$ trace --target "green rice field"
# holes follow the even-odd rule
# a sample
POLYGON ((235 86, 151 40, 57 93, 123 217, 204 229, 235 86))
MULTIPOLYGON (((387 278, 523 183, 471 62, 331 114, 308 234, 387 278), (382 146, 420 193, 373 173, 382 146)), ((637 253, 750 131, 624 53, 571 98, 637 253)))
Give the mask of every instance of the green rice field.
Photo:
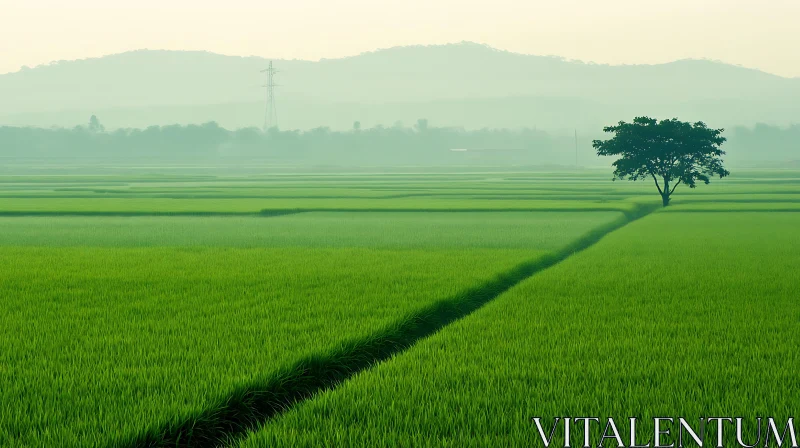
POLYGON ((242 440, 241 447, 318 445, 323 441, 334 446, 540 446, 541 441, 529 418, 536 416, 610 416, 624 422, 629 417, 683 416, 693 422, 704 416, 745 416, 753 423, 757 416, 796 417, 800 385, 800 305, 800 279, 797 275, 800 215, 795 213, 691 213, 656 213, 604 238, 601 242, 551 269, 527 279, 474 314, 450 326, 388 362, 361 373, 335 390, 316 396, 242 440))
POLYGON ((0 177, 0 447, 319 446, 542 446, 531 417, 584 416, 696 418, 711 415, 797 417, 800 391, 800 171, 747 170, 693 190, 679 187, 670 206, 663 209, 652 184, 611 181, 609 172, 588 170, 569 173, 472 173, 217 175, 184 174, 18 175, 0 177))

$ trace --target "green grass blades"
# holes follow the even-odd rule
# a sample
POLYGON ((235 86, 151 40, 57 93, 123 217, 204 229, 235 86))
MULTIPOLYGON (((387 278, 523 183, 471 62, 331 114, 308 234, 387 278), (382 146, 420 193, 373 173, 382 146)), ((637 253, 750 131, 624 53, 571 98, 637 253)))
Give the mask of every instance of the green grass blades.
POLYGON ((451 296, 537 254, 530 250, 392 251, 375 249, 79 248, 3 248, 0 263, 3 276, 0 294, 3 298, 0 328, 0 400, 5 408, 0 421, 0 445, 19 443, 34 446, 102 446, 114 439, 203 408, 239 384, 253 381, 300 357, 327 350, 349 339, 365 337, 420 307, 451 296))
POLYGON ((273 212, 319 211, 522 211, 530 210, 581 211, 624 211, 632 208, 630 204, 615 198, 611 200, 578 200, 522 199, 440 198, 414 197, 382 199, 337 198, 297 199, 210 198, 204 199, 138 198, 105 198, 100 195, 86 198, 30 198, 22 197, 0 198, 0 215, 120 215, 124 216, 147 215, 251 215, 273 212))
POLYGON ((440 212, 418 213, 380 212, 312 212, 272 217, 77 217, 0 217, 0 246, 95 247, 158 247, 195 246, 224 247, 326 247, 411 248, 493 248, 554 250, 573 240, 595 226, 622 216, 619 212, 466 212, 456 213, 440 212))
POLYGON ((442 214, 325 213, 267 218, 113 217, 43 217, 2 218, 7 231, 0 246, 0 404, 0 446, 104 446, 125 442, 148 430, 179 422, 218 403, 239 387, 260 382, 305 356, 324 355, 352 340, 363 339, 433 303, 454 297, 519 265, 565 245, 595 227, 619 219, 619 213, 446 213, 442 214), (495 223, 503 233, 491 232, 495 223))
POLYGON ((0 446, 129 446, 133 442, 171 440, 163 434, 190 435, 202 425, 215 437, 237 437, 254 424, 222 427, 223 420, 264 422, 270 418, 238 406, 242 395, 264 397, 316 366, 342 368, 345 383, 323 382, 334 390, 320 394, 318 378, 305 378, 317 397, 294 395, 301 401, 240 443, 247 446, 448 445, 453 446, 536 445, 531 416, 631 415, 790 414, 799 358, 788 347, 797 346, 797 286, 789 280, 797 264, 797 212, 800 178, 797 172, 742 172, 693 190, 678 188, 670 207, 653 213, 583 251, 608 230, 657 207, 660 201, 651 183, 610 182, 608 169, 575 173, 513 172, 459 173, 202 175, 188 167, 161 174, 77 175, 17 175, 0 177, 0 446), (519 280, 542 268, 547 269, 502 295, 519 280), (352 348, 375 347, 380 356, 352 348), (448 319, 425 321, 426 313, 448 319))
MULTIPOLYGON (((800 213, 685 213, 656 213, 614 232, 589 249, 525 281, 470 316, 450 326, 402 354, 289 411, 239 443, 240 448, 276 446, 542 446, 531 417, 543 417, 547 423, 555 416, 612 416, 619 422, 635 416, 651 422, 639 435, 644 442, 652 434, 652 417, 684 417, 743 416, 749 424, 746 443, 755 441, 754 417, 796 418, 800 381, 800 335, 798 331, 800 286, 796 273, 800 260, 800 213)), ((582 446, 582 429, 572 434, 572 446, 582 446)), ((724 437, 734 447, 735 434, 729 425, 724 437)), ((592 443, 597 445, 600 430, 594 429, 592 443)), ((714 430, 709 430, 709 440, 716 440, 714 430)))

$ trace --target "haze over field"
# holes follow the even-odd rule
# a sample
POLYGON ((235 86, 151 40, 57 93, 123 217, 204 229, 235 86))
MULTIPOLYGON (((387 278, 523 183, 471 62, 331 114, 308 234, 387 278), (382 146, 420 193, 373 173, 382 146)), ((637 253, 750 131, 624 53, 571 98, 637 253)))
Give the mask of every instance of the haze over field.
POLYGON ((192 0, 141 0, 134 2, 110 2, 99 0, 27 0, 23 2, 2 1, 0 24, 0 74, 56 60, 69 60, 113 54, 135 49, 206 50, 222 54, 312 60, 350 56, 380 48, 421 44, 441 44, 468 40, 519 53, 563 56, 567 58, 613 64, 654 64, 689 58, 712 58, 789 77, 800 76, 800 60, 792 56, 800 36, 796 25, 800 16, 800 4, 794 0, 673 0, 669 2, 626 0, 587 1, 583 0, 498 0, 491 2, 465 2, 457 0, 392 0, 376 2, 369 0, 297 0, 282 2, 256 0, 202 1, 192 0))
POLYGON ((91 0, 77 0, 66 5, 54 0, 35 0, 3 7, 0 24, 0 157, 154 157, 171 159, 266 158, 279 163, 330 164, 486 164, 591 165, 598 163, 589 142, 602 136, 603 126, 642 115, 702 122, 727 130, 729 157, 735 162, 796 163, 800 132, 800 62, 791 56, 800 33, 794 25, 800 18, 800 4, 793 1, 748 2, 676 0, 668 4, 613 0, 601 3, 572 0, 560 2, 501 0, 489 6, 452 0, 391 2, 297 0, 289 5, 237 0, 224 3, 144 0, 129 6, 91 0), (268 126, 265 114, 265 69, 272 62, 277 70, 275 96, 277 119, 268 126), (489 150, 493 152, 452 155, 450 149, 489 150), (63 128, 70 131, 35 131, 18 127, 63 128), (283 133, 266 134, 257 130, 274 126, 283 133), (102 131, 96 136, 79 130, 102 131))
MULTIPOLYGON (((782 125, 800 122, 800 79, 789 79, 759 71, 706 60, 686 60, 657 65, 611 66, 568 61, 559 58, 515 54, 472 42, 448 45, 399 47, 346 58, 320 61, 276 60, 278 89, 276 93, 281 127, 306 129, 321 126, 348 130, 357 119, 365 126, 411 123, 423 117, 438 125, 473 127, 534 127, 547 130, 598 129, 608 123, 641 113, 707 120, 727 126, 750 125, 759 122, 782 125)), ((270 62, 265 58, 226 56, 205 52, 147 51, 142 50, 93 59, 63 62, 0 76, 0 116, 5 124, 47 126, 71 126, 84 123, 89 115, 98 114, 109 128, 215 121, 228 128, 260 126, 263 116, 264 78, 260 72, 270 62)))

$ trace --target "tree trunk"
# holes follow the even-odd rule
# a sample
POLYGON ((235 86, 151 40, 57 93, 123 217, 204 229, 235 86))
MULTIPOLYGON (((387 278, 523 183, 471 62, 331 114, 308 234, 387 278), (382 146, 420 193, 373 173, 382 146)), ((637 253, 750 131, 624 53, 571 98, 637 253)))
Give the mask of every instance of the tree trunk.
POLYGON ((665 177, 664 179, 663 188, 662 195, 661 193, 663 207, 665 207, 669 205, 670 197, 670 192, 669 179, 665 177))

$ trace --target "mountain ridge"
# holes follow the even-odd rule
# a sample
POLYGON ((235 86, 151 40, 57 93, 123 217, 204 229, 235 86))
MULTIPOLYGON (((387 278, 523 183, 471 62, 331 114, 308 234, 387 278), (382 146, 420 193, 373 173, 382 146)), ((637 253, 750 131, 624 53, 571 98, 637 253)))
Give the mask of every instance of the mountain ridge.
MULTIPOLYGON (((427 103, 489 102, 473 111, 441 108, 438 117, 463 116, 471 128, 491 121, 492 116, 521 114, 519 120, 507 120, 509 126, 548 121, 548 111, 534 103, 507 110, 514 98, 564 98, 556 107, 567 107, 574 102, 607 105, 608 117, 601 106, 575 111, 575 122, 615 121, 626 117, 609 112, 635 110, 640 114, 669 115, 703 112, 706 120, 724 119, 726 124, 751 124, 752 120, 774 123, 800 122, 800 79, 783 77, 754 69, 703 59, 686 59, 660 64, 609 65, 567 60, 558 57, 521 54, 469 42, 455 44, 394 47, 342 58, 314 60, 276 60, 278 89, 277 102, 279 110, 291 111, 295 105, 303 105, 304 121, 289 113, 283 121, 288 127, 309 127, 313 118, 317 125, 371 119, 365 115, 382 106, 380 121, 407 120, 412 112, 393 112, 392 105, 418 105, 417 118, 424 117, 427 103), (363 105, 363 114, 355 106, 348 117, 338 116, 336 104, 363 105), (707 105, 721 103, 718 109, 707 105), (494 101, 505 98, 510 102, 494 101)), ((75 117, 57 121, 83 123, 86 118, 76 114, 94 110, 209 107, 207 117, 234 126, 252 126, 259 118, 235 119, 221 108, 217 117, 210 105, 249 104, 264 100, 262 71, 270 59, 254 56, 228 56, 206 51, 135 50, 102 57, 57 62, 0 76, 0 123, 48 126, 48 116, 75 111, 75 117)), ((188 116, 161 114, 155 124, 186 121, 188 116)), ((124 127, 130 125, 122 119, 111 127, 124 127)))
POLYGON ((545 55, 517 52, 493 47, 487 44, 467 41, 442 44, 429 44, 401 45, 370 50, 356 54, 338 57, 313 59, 298 59, 272 58, 264 56, 252 55, 245 56, 220 53, 207 50, 180 50, 140 48, 99 56, 65 60, 57 60, 32 66, 24 66, 13 72, 0 73, 0 77, 66 64, 106 59, 138 53, 184 53, 217 56, 228 58, 255 59, 266 61, 305 62, 314 63, 354 59, 375 54, 391 52, 398 50, 457 47, 459 46, 485 49, 490 51, 508 55, 552 59, 562 62, 594 66, 611 67, 656 67, 682 63, 702 63, 717 64, 761 73, 778 78, 793 80, 800 80, 800 77, 788 77, 769 72, 758 68, 745 66, 711 58, 685 58, 659 63, 625 63, 621 64, 601 63, 576 59, 571 59, 556 55, 545 55))

